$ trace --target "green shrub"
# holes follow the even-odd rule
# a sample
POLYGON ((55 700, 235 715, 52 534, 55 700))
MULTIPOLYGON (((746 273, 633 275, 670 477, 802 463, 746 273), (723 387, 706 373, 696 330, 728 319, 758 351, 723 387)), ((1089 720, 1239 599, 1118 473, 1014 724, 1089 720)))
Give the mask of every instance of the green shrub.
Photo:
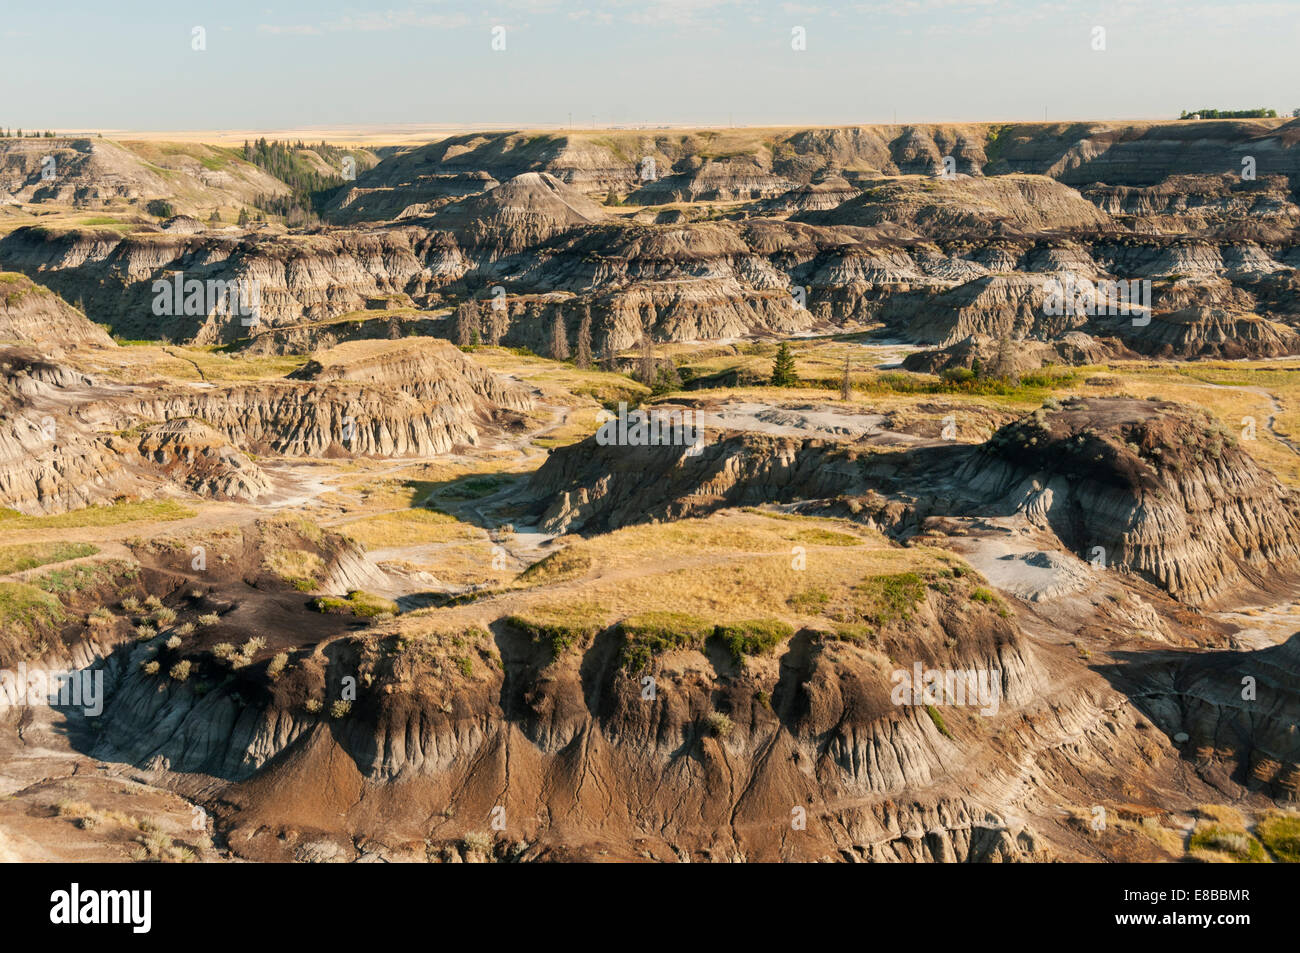
POLYGON ((549 645, 554 659, 558 658, 575 646, 587 644, 604 626, 599 614, 601 610, 594 606, 580 604, 561 608, 540 608, 509 616, 507 622, 527 634, 536 643, 549 645))
POLYGON ((636 673, 647 667, 654 656, 677 649, 702 648, 704 641, 713 631, 713 625, 700 618, 684 613, 664 611, 654 611, 631 616, 619 624, 624 637, 622 657, 624 667, 636 673))
POLYGON ((1237 862, 1248 863, 1268 862, 1269 859, 1259 841, 1242 830, 1234 830, 1218 824, 1201 823, 1193 833, 1188 844, 1188 852, 1205 851, 1227 855, 1237 862))
POLYGON ((1274 812, 1267 815, 1256 825, 1255 834, 1264 846, 1278 861, 1286 863, 1300 863, 1300 815, 1278 813, 1274 812))
POLYGON ((947 727, 941 714, 934 705, 927 705, 926 710, 928 714, 935 726, 943 736, 951 740, 954 738, 947 727))
POLYGON ((730 735, 734 729, 734 724, 731 718, 727 714, 715 711, 710 713, 707 717, 706 721, 713 734, 718 737, 724 738, 730 735))
POLYGON ((268 664, 267 670, 267 674, 273 681, 278 679, 282 675, 286 668, 288 663, 288 653, 281 652, 274 656, 268 664))
POLYGON ((323 613, 340 614, 349 613, 356 617, 376 619, 381 616, 391 616, 397 614, 399 607, 394 601, 360 590, 354 590, 349 592, 345 598, 331 597, 319 597, 311 601, 312 608, 323 613))
POLYGON ((776 619, 756 619, 716 627, 715 633, 737 661, 742 660, 744 656, 755 656, 771 652, 777 645, 793 636, 795 630, 788 624, 776 619))
POLYGON ((792 595, 787 601, 789 606, 796 611, 803 612, 807 614, 818 614, 825 609, 830 600, 830 594, 825 590, 818 588, 811 588, 792 595))
POLYGON ((925 598, 925 585, 919 575, 913 572, 870 576, 854 588, 858 601, 858 610, 863 617, 879 626, 898 620, 909 620, 914 607, 925 598))

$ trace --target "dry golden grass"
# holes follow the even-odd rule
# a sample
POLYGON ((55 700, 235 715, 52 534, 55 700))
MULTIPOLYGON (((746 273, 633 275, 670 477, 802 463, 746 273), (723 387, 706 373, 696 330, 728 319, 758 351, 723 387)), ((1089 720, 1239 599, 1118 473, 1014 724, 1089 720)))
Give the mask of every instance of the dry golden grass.
MULTIPOLYGON (((562 555, 572 572, 542 573, 540 581, 525 574, 495 597, 453 608, 421 610, 406 617, 413 630, 518 612, 532 606, 560 605, 577 600, 594 607, 605 622, 670 606, 675 611, 695 615, 717 624, 759 618, 777 618, 794 624, 827 627, 816 606, 796 599, 813 586, 830 593, 830 598, 844 598, 867 577, 944 570, 961 561, 946 551, 922 546, 904 548, 887 542, 877 533, 844 521, 812 518, 775 518, 757 512, 723 511, 707 518, 624 528, 598 537, 573 540, 562 555)), ((484 563, 478 564, 476 581, 484 581, 484 563)))
POLYGON ((1239 810, 1228 806, 1205 804, 1198 807, 1197 812, 1199 816, 1207 821, 1211 821, 1235 830, 1245 830, 1246 824, 1245 818, 1239 810))
POLYGON ((263 558, 267 569, 284 581, 303 591, 309 591, 317 587, 325 576, 325 564, 317 554, 305 550, 295 549, 272 550, 263 558))
POLYGON ((480 347, 473 350, 470 356, 474 362, 497 373, 513 375, 540 389, 543 395, 543 402, 558 403, 574 406, 592 402, 608 404, 622 399, 634 404, 648 397, 649 389, 625 375, 605 372, 594 368, 583 370, 569 363, 550 360, 536 355, 524 354, 502 348, 480 347))
POLYGON ((493 544, 485 539, 440 545, 435 552, 426 555, 406 554, 404 559, 384 560, 383 565, 427 572, 449 586, 486 585, 491 587, 506 586, 515 576, 513 569, 493 569, 493 544))
POLYGON ((249 382, 280 379, 303 365, 308 358, 301 355, 284 356, 228 354, 210 348, 128 343, 108 355, 100 355, 101 360, 88 361, 86 366, 102 376, 126 383, 138 383, 162 378, 180 381, 222 383, 249 382))
POLYGON ((369 550, 392 547, 448 542, 482 536, 482 531, 447 514, 428 509, 416 508, 371 516, 343 524, 338 528, 369 550))

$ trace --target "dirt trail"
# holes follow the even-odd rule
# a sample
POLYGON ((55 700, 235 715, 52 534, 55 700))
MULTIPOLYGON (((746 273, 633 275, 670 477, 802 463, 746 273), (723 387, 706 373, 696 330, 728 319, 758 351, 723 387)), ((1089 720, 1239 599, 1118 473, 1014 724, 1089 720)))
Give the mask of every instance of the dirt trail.
POLYGON ((1300 445, 1277 431, 1275 425, 1276 417, 1284 411, 1283 406, 1273 394, 1264 387, 1249 385, 1229 385, 1209 383, 1196 383, 1189 386, 1210 389, 1229 390, 1256 395, 1266 398, 1270 402, 1271 412, 1266 421, 1266 428, 1275 439, 1300 456, 1300 445))

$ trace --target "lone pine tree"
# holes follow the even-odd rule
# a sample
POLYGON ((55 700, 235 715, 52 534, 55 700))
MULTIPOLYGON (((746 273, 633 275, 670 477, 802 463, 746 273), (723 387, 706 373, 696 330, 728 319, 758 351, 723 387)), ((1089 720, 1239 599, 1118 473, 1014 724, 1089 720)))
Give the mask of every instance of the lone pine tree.
POLYGON ((779 347, 775 359, 771 379, 772 386, 786 387, 794 384, 799 380, 795 367, 794 359, 787 342, 783 341, 779 347))

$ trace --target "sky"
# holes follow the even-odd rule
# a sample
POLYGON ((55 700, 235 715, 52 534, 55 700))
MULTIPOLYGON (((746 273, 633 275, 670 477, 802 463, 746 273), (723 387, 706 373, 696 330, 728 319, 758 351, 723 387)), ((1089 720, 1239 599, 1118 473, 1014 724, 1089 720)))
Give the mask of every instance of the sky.
POLYGON ((387 0, 195 3, 190 0, 5 0, 0 6, 0 125, 70 131, 272 129, 415 123, 492 128, 541 128, 625 125, 811 125, 902 122, 1176 118, 1182 109, 1273 107, 1285 116, 1300 105, 1300 0, 1083 0, 910 0, 846 2, 742 0, 387 0))

